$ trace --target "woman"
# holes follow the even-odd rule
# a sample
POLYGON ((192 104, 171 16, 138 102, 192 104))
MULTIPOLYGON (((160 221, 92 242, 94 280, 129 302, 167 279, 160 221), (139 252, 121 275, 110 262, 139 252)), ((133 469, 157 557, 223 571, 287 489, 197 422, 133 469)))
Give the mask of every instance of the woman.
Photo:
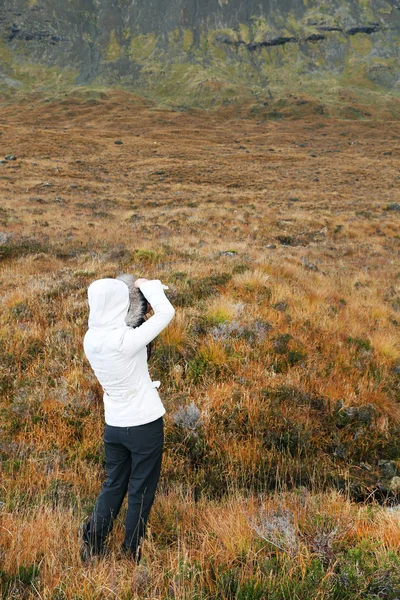
POLYGON ((128 507, 122 552, 132 557, 139 563, 141 556, 140 547, 153 501, 160 474, 163 444, 163 417, 165 410, 157 390, 161 382, 152 382, 148 371, 146 346, 172 321, 175 311, 164 292, 165 286, 158 280, 139 279, 130 281, 124 276, 119 279, 106 278, 94 281, 88 288, 89 313, 89 328, 84 339, 84 351, 97 378, 103 388, 104 413, 105 419, 104 440, 107 478, 99 495, 89 522, 83 528, 84 551, 82 559, 104 553, 106 537, 110 532, 128 490, 128 507), (145 321, 139 306, 145 306, 144 311, 154 310, 154 314, 145 321), (130 295, 128 285, 133 282, 130 295))

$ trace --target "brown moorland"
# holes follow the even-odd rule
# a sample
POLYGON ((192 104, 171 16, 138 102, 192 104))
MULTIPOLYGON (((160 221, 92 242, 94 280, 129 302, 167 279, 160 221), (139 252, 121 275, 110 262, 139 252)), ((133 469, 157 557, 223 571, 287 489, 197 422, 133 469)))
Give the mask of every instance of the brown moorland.
POLYGON ((0 275, 1 279, 0 350, 1 433, 0 544, 2 598, 80 599, 115 598, 235 599, 396 598, 400 593, 400 403, 400 263, 400 123, 373 120, 351 121, 310 115, 302 119, 258 120, 230 106, 212 112, 167 110, 125 91, 77 91, 51 100, 39 94, 2 104, 0 114, 0 275), (177 316, 155 342, 149 366, 152 378, 161 380, 160 394, 166 407, 166 440, 162 477, 153 511, 142 564, 136 569, 118 553, 125 506, 110 537, 110 556, 82 566, 79 556, 79 528, 90 512, 104 477, 102 397, 81 347, 88 316, 86 289, 92 280, 126 271, 165 282, 177 316))

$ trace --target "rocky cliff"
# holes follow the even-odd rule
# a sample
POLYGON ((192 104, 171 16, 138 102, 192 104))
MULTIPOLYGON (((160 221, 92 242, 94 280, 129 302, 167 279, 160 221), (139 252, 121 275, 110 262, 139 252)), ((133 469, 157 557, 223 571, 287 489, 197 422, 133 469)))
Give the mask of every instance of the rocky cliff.
POLYGON ((395 98, 400 91, 399 50, 400 46, 400 0, 3 0, 0 15, 0 83, 3 89, 48 89, 60 84, 122 85, 157 98, 186 105, 227 103, 250 98, 265 105, 277 95, 308 94, 323 105, 343 100, 346 93, 371 98, 383 91, 395 98))

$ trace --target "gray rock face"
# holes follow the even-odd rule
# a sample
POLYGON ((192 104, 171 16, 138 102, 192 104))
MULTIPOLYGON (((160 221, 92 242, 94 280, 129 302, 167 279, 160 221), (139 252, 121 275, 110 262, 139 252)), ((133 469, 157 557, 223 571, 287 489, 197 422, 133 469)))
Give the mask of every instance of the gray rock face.
POLYGON ((3 0, 0 18, 0 85, 12 87, 44 83, 49 86, 55 80, 75 84, 122 84, 134 89, 151 90, 156 96, 170 98, 177 94, 185 95, 189 103, 200 97, 225 99, 261 93, 266 90, 286 89, 310 89, 323 80, 335 85, 361 87, 372 91, 383 90, 400 91, 399 59, 400 37, 400 0, 392 0, 179 0, 3 0), (38 69, 37 65, 45 66, 48 70, 38 69))

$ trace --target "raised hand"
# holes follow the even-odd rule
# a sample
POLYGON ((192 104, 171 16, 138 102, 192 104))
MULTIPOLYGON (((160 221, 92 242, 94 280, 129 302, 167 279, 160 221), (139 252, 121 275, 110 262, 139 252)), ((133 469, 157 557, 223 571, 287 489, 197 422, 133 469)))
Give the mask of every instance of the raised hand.
POLYGON ((146 279, 148 278, 140 278, 136 280, 135 280, 134 284, 137 288, 138 287, 143 283, 150 280, 146 279))

